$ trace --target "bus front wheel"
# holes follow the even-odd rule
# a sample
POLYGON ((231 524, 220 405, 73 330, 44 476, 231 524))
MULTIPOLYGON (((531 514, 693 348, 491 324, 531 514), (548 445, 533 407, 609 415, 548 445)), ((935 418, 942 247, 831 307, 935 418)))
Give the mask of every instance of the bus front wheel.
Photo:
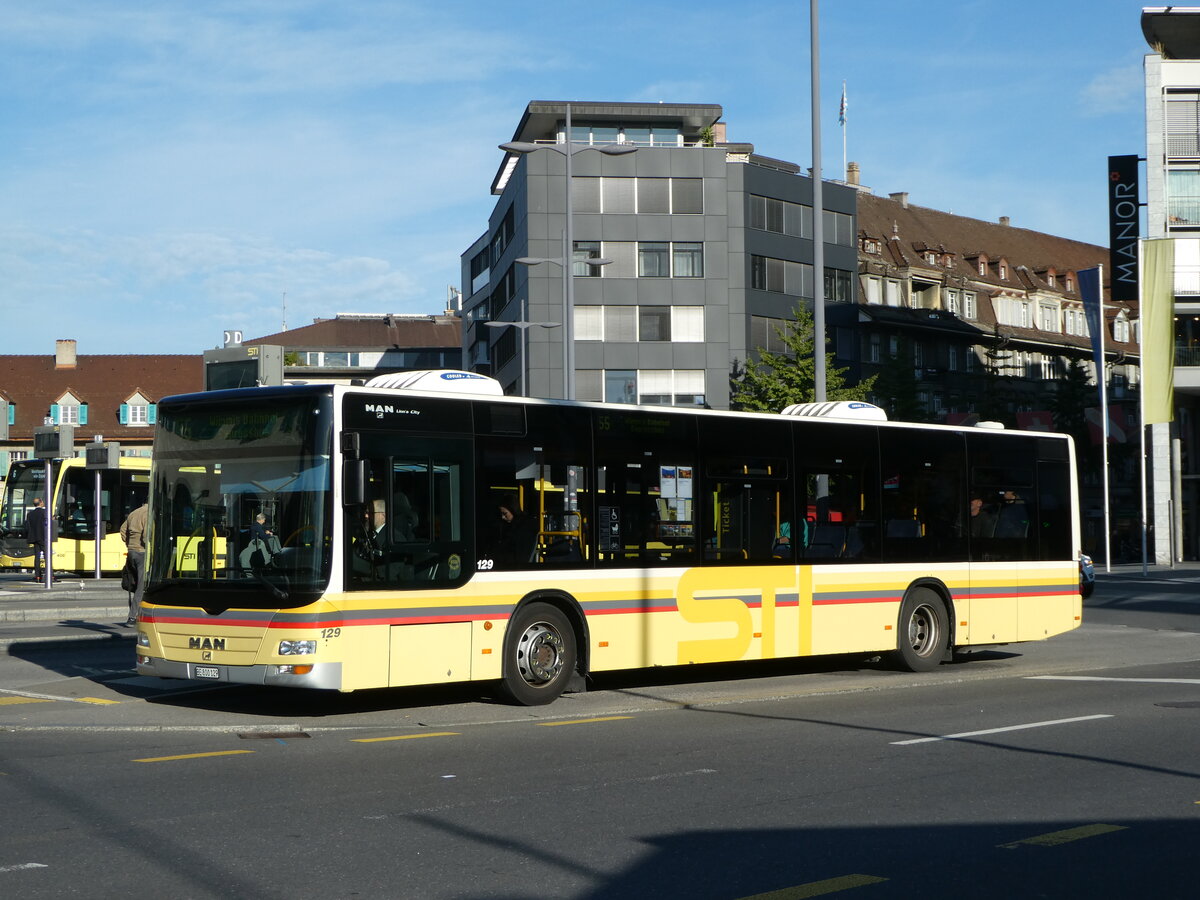
POLYGON ((943 661, 948 645, 949 628, 946 607, 939 595, 929 588, 916 588, 908 592, 902 603, 898 624, 898 645, 894 660, 902 667, 913 672, 932 671, 943 661))
POLYGON ((559 697, 567 685, 576 667, 577 653, 575 633, 566 615, 557 608, 547 603, 531 603, 521 609, 510 622, 506 642, 501 688, 503 694, 514 703, 530 706, 547 704, 559 697))

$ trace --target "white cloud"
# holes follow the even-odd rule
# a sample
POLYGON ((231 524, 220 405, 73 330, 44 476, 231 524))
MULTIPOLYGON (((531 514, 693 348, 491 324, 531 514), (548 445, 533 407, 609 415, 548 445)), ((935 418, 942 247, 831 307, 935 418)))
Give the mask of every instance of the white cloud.
POLYGON ((1141 105, 1144 81, 1141 66, 1136 64, 1129 64, 1112 68, 1095 76, 1083 89, 1080 94, 1080 111, 1087 116, 1100 116, 1126 112, 1141 105))

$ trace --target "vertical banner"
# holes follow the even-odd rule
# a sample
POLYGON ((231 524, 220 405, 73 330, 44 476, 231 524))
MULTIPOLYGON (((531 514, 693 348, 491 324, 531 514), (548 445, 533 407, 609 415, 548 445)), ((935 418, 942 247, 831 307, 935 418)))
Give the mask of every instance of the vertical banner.
POLYGON ((1141 393, 1145 424, 1167 423, 1173 420, 1174 270, 1174 239, 1159 239, 1142 241, 1142 289, 1140 301, 1141 329, 1141 358, 1142 386, 1141 393))
POLYGON ((1110 299, 1119 302, 1132 302, 1138 299, 1138 260, 1139 214, 1138 159, 1137 155, 1109 156, 1108 199, 1110 234, 1110 299))

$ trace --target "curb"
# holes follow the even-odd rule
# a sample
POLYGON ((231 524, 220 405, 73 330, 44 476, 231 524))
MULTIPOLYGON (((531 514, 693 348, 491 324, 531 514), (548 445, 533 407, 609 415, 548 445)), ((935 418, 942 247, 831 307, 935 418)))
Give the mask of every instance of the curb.
POLYGON ((11 623, 50 622, 66 620, 93 622, 110 618, 119 618, 123 620, 128 615, 129 609, 127 603, 119 606, 91 607, 69 607, 55 606, 9 609, 0 609, 0 624, 11 623))

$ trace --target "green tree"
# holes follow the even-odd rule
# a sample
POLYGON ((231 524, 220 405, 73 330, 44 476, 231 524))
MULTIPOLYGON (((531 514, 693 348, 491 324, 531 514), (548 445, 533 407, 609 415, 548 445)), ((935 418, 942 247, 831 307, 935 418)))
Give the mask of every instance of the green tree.
MULTIPOLYGON (((735 359, 731 375, 731 408, 741 410, 778 412, 789 405, 815 401, 815 341, 812 315, 801 305, 794 310, 794 318, 783 328, 776 327, 775 331, 790 352, 776 353, 759 348, 759 360, 747 359, 743 366, 735 359)), ((875 376, 849 387, 845 379, 846 369, 833 366, 833 353, 826 353, 826 397, 827 401, 846 400, 867 400, 875 381, 875 376)))
POLYGON ((1056 391, 1050 405, 1054 418, 1055 427, 1058 431, 1069 434, 1074 438, 1077 452, 1082 468, 1098 467, 1098 448, 1093 448, 1089 429, 1085 416, 1085 408, 1098 404, 1097 387, 1091 384, 1086 365, 1080 359, 1071 359, 1067 364, 1062 376, 1056 383, 1056 391))

